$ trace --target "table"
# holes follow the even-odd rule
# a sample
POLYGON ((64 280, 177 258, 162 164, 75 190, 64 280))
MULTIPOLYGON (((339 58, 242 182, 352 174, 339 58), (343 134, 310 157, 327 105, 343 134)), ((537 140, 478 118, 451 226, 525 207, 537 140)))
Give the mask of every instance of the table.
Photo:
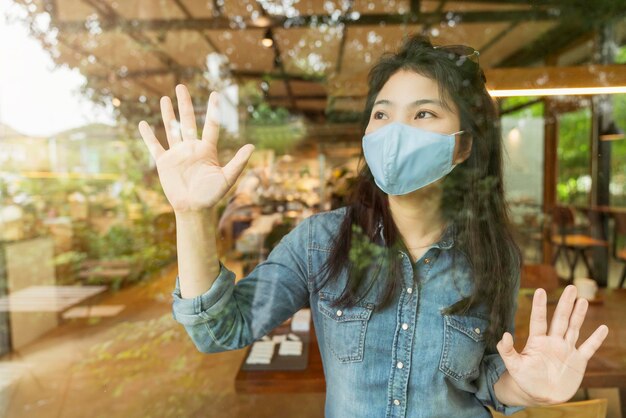
POLYGON ((41 286, 31 286, 27 288, 19 290, 8 295, 0 297, 0 312, 61 312, 90 298, 107 290, 107 286, 66 286, 45 285, 41 286))
POLYGON ((610 215, 618 213, 622 213, 622 214, 626 213, 626 207, 622 207, 602 205, 594 205, 590 207, 584 206, 575 206, 576 209, 583 211, 587 211, 591 210, 599 212, 606 213, 610 215))
POLYGON ((5 315, 8 320, 5 324, 0 323, 0 337, 6 341, 5 351, 18 350, 59 325, 59 314, 68 309, 106 291, 107 286, 68 286, 46 285, 35 285, 11 292, 9 295, 0 296, 0 314, 5 315))
MULTIPOLYGON (((301 371, 297 370, 285 371, 245 371, 240 369, 235 379, 235 387, 236 391, 244 393, 290 393, 325 392, 326 388, 322 362, 317 340, 313 327, 311 327, 309 347, 309 356, 307 369, 301 371)), ((288 332, 291 325, 282 325, 275 329, 278 332, 288 332)))
MULTIPOLYGON (((588 388, 619 388, 623 415, 626 418, 626 289, 600 289, 598 294, 603 298, 603 304, 590 304, 587 315, 580 332, 579 345, 600 325, 605 324, 609 327, 609 334, 601 347, 589 362, 581 387, 588 388)), ((286 371, 238 372, 235 381, 236 390, 245 393, 283 393, 306 392, 325 392, 325 383, 320 353, 312 327, 308 369, 303 371, 286 371)), ((532 303, 532 298, 527 290, 521 290, 518 299, 518 309, 516 317, 515 346, 517 350, 521 351, 528 337, 528 328, 532 303)), ((549 322, 557 303, 548 303, 549 322)), ((555 290, 556 295, 560 294, 562 288, 555 290)))
MULTIPOLYGON (((586 213, 591 222, 592 230, 592 236, 605 241, 609 241, 609 219, 614 217, 619 214, 626 214, 626 207, 620 207, 604 205, 594 205, 590 206, 574 206, 578 211, 586 213), (594 217, 596 222, 591 221, 594 217)), ((609 255, 608 248, 596 247, 591 250, 591 255, 593 260, 594 270, 594 275, 597 276, 597 281, 600 287, 606 287, 608 279, 608 263, 609 255)))

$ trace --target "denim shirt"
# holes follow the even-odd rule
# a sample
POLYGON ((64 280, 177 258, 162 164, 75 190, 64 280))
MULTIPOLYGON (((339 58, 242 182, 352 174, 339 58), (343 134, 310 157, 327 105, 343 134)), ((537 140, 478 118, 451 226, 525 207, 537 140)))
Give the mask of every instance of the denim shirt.
MULTIPOLYGON (((503 405, 496 397, 493 386, 506 368, 499 353, 486 351, 484 333, 490 323, 486 309, 475 309, 468 316, 444 315, 441 310, 471 293, 471 275, 468 261, 454 246, 454 226, 449 226, 440 239, 415 264, 404 251, 397 254, 402 260, 403 285, 394 295, 392 303, 381 309, 376 309, 382 281, 377 279, 355 307, 331 308, 331 302, 339 296, 347 280, 347 269, 335 280, 328 280, 319 292, 314 292, 319 270, 329 255, 332 240, 346 212, 346 207, 315 214, 301 222, 280 240, 265 260, 235 284, 235 274, 220 262, 220 273, 207 293, 188 299, 181 298, 178 276, 173 294, 173 318, 183 325, 200 352, 211 353, 242 348, 261 338, 302 308, 310 306, 323 364, 326 383, 325 416, 329 418, 434 417, 491 417, 486 405, 508 416, 524 407, 503 405)), ((384 244, 382 225, 379 221, 377 239, 384 244)), ((515 333, 512 321, 507 331, 515 333)))

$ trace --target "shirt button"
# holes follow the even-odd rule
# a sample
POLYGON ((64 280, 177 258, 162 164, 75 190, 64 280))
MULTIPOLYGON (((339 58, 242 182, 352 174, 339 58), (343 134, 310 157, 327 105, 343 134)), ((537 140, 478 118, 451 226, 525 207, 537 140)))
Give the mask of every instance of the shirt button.
POLYGON ((396 406, 400 405, 400 401, 397 399, 396 398, 393 402, 395 406, 396 404, 396 406))
POLYGON ((475 328, 475 330, 474 331, 478 334, 480 334, 481 330, 479 328, 475 328))
POLYGON ((413 291, 413 289, 411 288, 407 288, 407 293, 411 294, 413 291))
POLYGON ((397 367, 398 369, 402 369, 403 367, 403 363, 401 362, 397 362, 397 367))
POLYGON ((425 264, 426 262, 426 264, 430 263, 430 259, 428 258, 427 257, 424 261, 425 264))
POLYGON ((336 313, 337 316, 342 316, 343 312, 340 310, 339 309, 336 313))
POLYGON ((400 258, 402 258, 404 254, 403 253, 399 253, 398 256, 398 258, 402 259, 400 258))
POLYGON ((407 328, 409 327, 407 323, 403 323, 402 325, 402 329, 405 330, 409 329, 407 328))

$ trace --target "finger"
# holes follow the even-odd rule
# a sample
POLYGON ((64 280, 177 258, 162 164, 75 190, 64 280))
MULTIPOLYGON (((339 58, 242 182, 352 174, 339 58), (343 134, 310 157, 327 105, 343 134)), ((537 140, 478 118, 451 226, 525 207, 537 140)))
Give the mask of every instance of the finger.
POLYGON ((246 144, 238 150, 234 157, 231 160, 223 169, 223 172, 226 178, 229 187, 234 184, 246 165, 248 160, 255 148, 253 144, 246 144))
POLYGON ((152 156, 155 160, 165 151, 163 147, 157 139, 147 122, 141 121, 138 126, 141 136, 149 151, 152 156))
POLYGON ((568 342, 570 346, 575 347, 577 341, 579 336, 579 332, 584 320, 587 311, 588 305, 588 301, 583 298, 578 298, 575 305, 574 310, 570 319, 569 326, 566 333, 565 337, 568 342))
POLYGON ((568 327, 570 318, 577 295, 577 291, 576 287, 572 285, 568 285, 564 290, 560 298, 553 317, 551 323, 549 334, 551 336, 555 336, 564 337, 566 331, 568 327))
POLYGON ((594 332, 578 349, 579 351, 587 361, 591 358, 601 345, 605 339, 608 334, 609 330, 606 325, 600 325, 594 332))
POLYGON ((534 294, 529 327, 529 336, 541 336, 546 334, 547 330, 547 310, 546 306, 547 302, 547 296, 545 290, 541 288, 537 288, 534 294))
POLYGON ((516 370, 521 360, 521 356, 515 349, 512 335, 508 332, 505 332, 501 340, 497 343, 496 348, 503 360, 508 370, 516 370))
POLYGON ((160 103, 161 110, 164 126, 169 147, 170 148, 176 144, 181 142, 180 132, 178 123, 176 119, 171 100, 169 97, 165 96, 161 98, 160 103))
POLYGON ((220 119, 218 103, 219 99, 219 93, 213 90, 210 94, 207 106, 207 110, 202 135, 202 140, 210 143, 211 147, 217 147, 217 144, 219 135, 220 119))
POLYGON ((190 95, 185 85, 180 84, 176 86, 176 92, 178 107, 180 118, 182 136, 183 140, 197 140, 197 130, 194 110, 190 95))

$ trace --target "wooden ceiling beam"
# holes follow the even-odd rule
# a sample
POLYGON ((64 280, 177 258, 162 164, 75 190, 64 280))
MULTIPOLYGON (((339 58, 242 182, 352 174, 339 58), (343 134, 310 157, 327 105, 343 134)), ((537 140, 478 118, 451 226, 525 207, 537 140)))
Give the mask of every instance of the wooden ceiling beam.
POLYGON ((54 21, 58 19, 58 13, 57 0, 49 0, 48 7, 46 8, 48 12, 50 15, 52 21, 54 21))
POLYGON ((223 15, 223 2, 221 2, 218 0, 213 0, 213 15, 217 17, 219 17, 223 15))
POLYGON ((463 0, 464 3, 481 3, 497 5, 522 5, 535 6, 562 5, 567 4, 567 2, 572 0, 540 0, 542 1, 534 0, 463 0))
MULTIPOLYGON (((343 58, 345 48, 345 44, 347 36, 347 26, 344 24, 341 29, 341 36, 336 64, 335 67, 335 73, 338 74, 341 72, 341 69, 343 58)), ((354 4, 354 0, 350 0, 349 5, 347 9, 344 14, 348 14, 351 11, 354 4)))
MULTIPOLYGON (((328 98, 328 94, 311 94, 307 95, 305 94, 297 95, 297 94, 293 96, 299 100, 313 99, 324 100, 328 98)), ((289 96, 277 95, 272 96, 267 96, 267 100, 285 100, 289 98, 289 96)), ((359 100, 365 98, 362 96, 339 96, 340 99, 357 99, 359 100)))
POLYGON ((291 86, 290 82, 290 78, 288 77, 283 64, 280 50, 276 41, 274 39, 269 28, 269 33, 272 38, 272 46, 274 53, 274 60, 275 66, 277 66, 279 70, 279 74, 283 77, 283 81, 289 98, 292 109, 296 110, 297 106, 291 86))
MULTIPOLYGON (((295 94, 292 96, 297 100, 324 100, 328 98, 328 94, 315 94, 309 95, 303 94, 299 95, 295 94)), ((289 99, 289 96, 281 95, 268 95, 266 100, 284 100, 289 99)))
MULTIPOLYGON (((172 0, 188 19, 193 19, 193 16, 186 6, 183 4, 181 0, 172 0)), ((204 39, 211 49, 213 49, 215 52, 220 53, 220 50, 212 41, 206 34, 206 33, 202 31, 198 31, 201 37, 204 39)))
POLYGON ((233 70, 230 72, 234 75, 245 78, 245 77, 252 78, 266 78, 274 80, 280 80, 287 79, 293 81, 322 82, 326 81, 326 77, 324 76, 303 75, 284 72, 277 73, 273 72, 253 71, 239 70, 233 70))
MULTIPOLYGON (((57 41, 64 46, 70 50, 78 54, 87 59, 91 54, 83 50, 79 47, 68 42, 61 37, 57 37, 57 41)), ((118 75, 119 68, 117 68, 112 65, 105 62, 98 58, 97 63, 101 66, 110 71, 110 73, 115 75, 116 78, 121 79, 125 77, 118 75)), ((132 81, 142 88, 155 94, 156 95, 160 95, 161 93, 152 87, 144 83, 141 79, 132 81)), ((102 77, 94 76, 90 76, 87 78, 92 78, 97 81, 109 80, 109 76, 102 77)), ((168 70, 168 72, 162 71, 163 75, 171 73, 168 70)))
MULTIPOLYGON (((306 76, 298 74, 288 73, 281 73, 257 71, 231 70, 231 74, 235 77, 240 79, 245 78, 256 78, 263 79, 300 81, 320 83, 325 81, 326 77, 314 76, 306 76)), ((115 72, 118 78, 131 80, 145 77, 171 74, 173 72, 168 68, 132 71, 121 73, 119 69, 114 69, 111 67, 112 72, 115 72)), ((203 69, 195 67, 187 67, 180 71, 183 76, 190 77, 196 74, 204 72, 203 69)), ((91 75, 87 74, 88 77, 103 78, 96 75, 91 75)))
POLYGON ((493 36, 487 43, 480 47, 479 54, 485 54, 488 49, 489 49, 499 41, 507 35, 519 25, 519 22, 511 22, 508 26, 501 31, 493 36))
POLYGON ((561 50, 571 44, 572 40, 576 40, 588 33, 592 28, 586 27, 578 22, 570 21, 564 21, 562 24, 548 31, 531 43, 521 48, 513 54, 500 61, 496 66, 499 67, 522 67, 540 61, 544 61, 548 56, 553 55, 555 50, 561 50))
MULTIPOLYGON (((220 48, 215 44, 205 32, 201 30, 197 30, 197 32, 200 36, 215 53, 221 54, 220 48)), ((172 0, 182 12, 188 19, 193 19, 193 15, 188 9, 182 2, 181 0, 172 0)), ((221 15, 221 6, 217 7, 219 2, 215 0, 214 7, 218 16, 221 15)), ((184 77, 186 75, 191 73, 183 69, 180 75, 184 77)), ((239 83, 241 81, 236 75, 235 77, 239 83)))
POLYGON ((412 14, 418 14, 420 10, 420 0, 410 0, 410 10, 412 14))
MULTIPOLYGON (((594 64, 596 65, 570 66, 562 67, 556 66, 501 68, 492 68, 484 70, 487 80, 487 89, 492 90, 544 89, 561 88, 626 86, 626 65, 615 64, 605 65, 594 64)), ((347 98, 364 98, 366 94, 366 86, 361 86, 364 88, 349 96, 334 96, 330 93, 332 100, 347 98)))
POLYGON ((541 60, 545 62, 546 58, 552 55, 557 54, 571 47, 581 38, 592 36, 600 28, 612 21, 617 21, 626 17, 626 10, 619 2, 599 1, 586 3, 575 7, 564 7, 559 16, 559 25, 545 33, 533 42, 517 51, 504 59, 496 66, 501 67, 517 67, 526 66, 541 60))
POLYGON ((341 32, 341 36, 339 45, 339 49, 337 57, 337 59, 335 67, 335 73, 338 74, 341 72, 342 66, 343 57, 344 53, 346 40, 347 36, 347 29, 348 29, 346 25, 343 25, 341 32))
MULTIPOLYGON (((352 26, 400 25, 407 24, 428 24, 437 23, 448 20, 448 12, 441 11, 428 13, 386 14, 360 14, 358 18, 353 18, 351 14, 341 15, 335 21, 330 15, 304 15, 291 18, 276 16, 270 16, 273 28, 308 27, 323 23, 334 25, 341 23, 352 26)), ((237 30, 237 25, 233 25, 234 21, 224 17, 204 18, 166 19, 130 19, 117 17, 116 19, 107 19, 100 24, 100 28, 104 31, 115 29, 121 29, 129 33, 162 30, 172 31, 183 30, 237 30)), ((531 10, 493 11, 478 11, 454 12, 454 16, 462 23, 489 23, 509 21, 522 21, 557 20, 559 16, 548 10, 535 9, 531 10)), ((63 31, 80 33, 90 31, 82 21, 56 21, 58 28, 63 31)), ((243 29, 250 28, 266 29, 249 21, 243 29)))
POLYGON ((497 68, 486 70, 487 86, 489 90, 531 89, 599 87, 622 86, 626 85, 626 66, 617 64, 608 65, 590 65, 566 67, 551 66, 543 67, 497 68))
MULTIPOLYGON (((175 75, 176 83, 178 83, 178 79, 184 67, 180 65, 180 64, 151 41, 142 32, 130 31, 126 31, 126 34, 134 40, 141 46, 149 49, 152 54, 175 75)), ((103 24, 116 24, 110 22, 117 22, 122 20, 121 16, 109 5, 95 0, 83 0, 83 2, 97 10, 99 13, 105 17, 103 24)))

